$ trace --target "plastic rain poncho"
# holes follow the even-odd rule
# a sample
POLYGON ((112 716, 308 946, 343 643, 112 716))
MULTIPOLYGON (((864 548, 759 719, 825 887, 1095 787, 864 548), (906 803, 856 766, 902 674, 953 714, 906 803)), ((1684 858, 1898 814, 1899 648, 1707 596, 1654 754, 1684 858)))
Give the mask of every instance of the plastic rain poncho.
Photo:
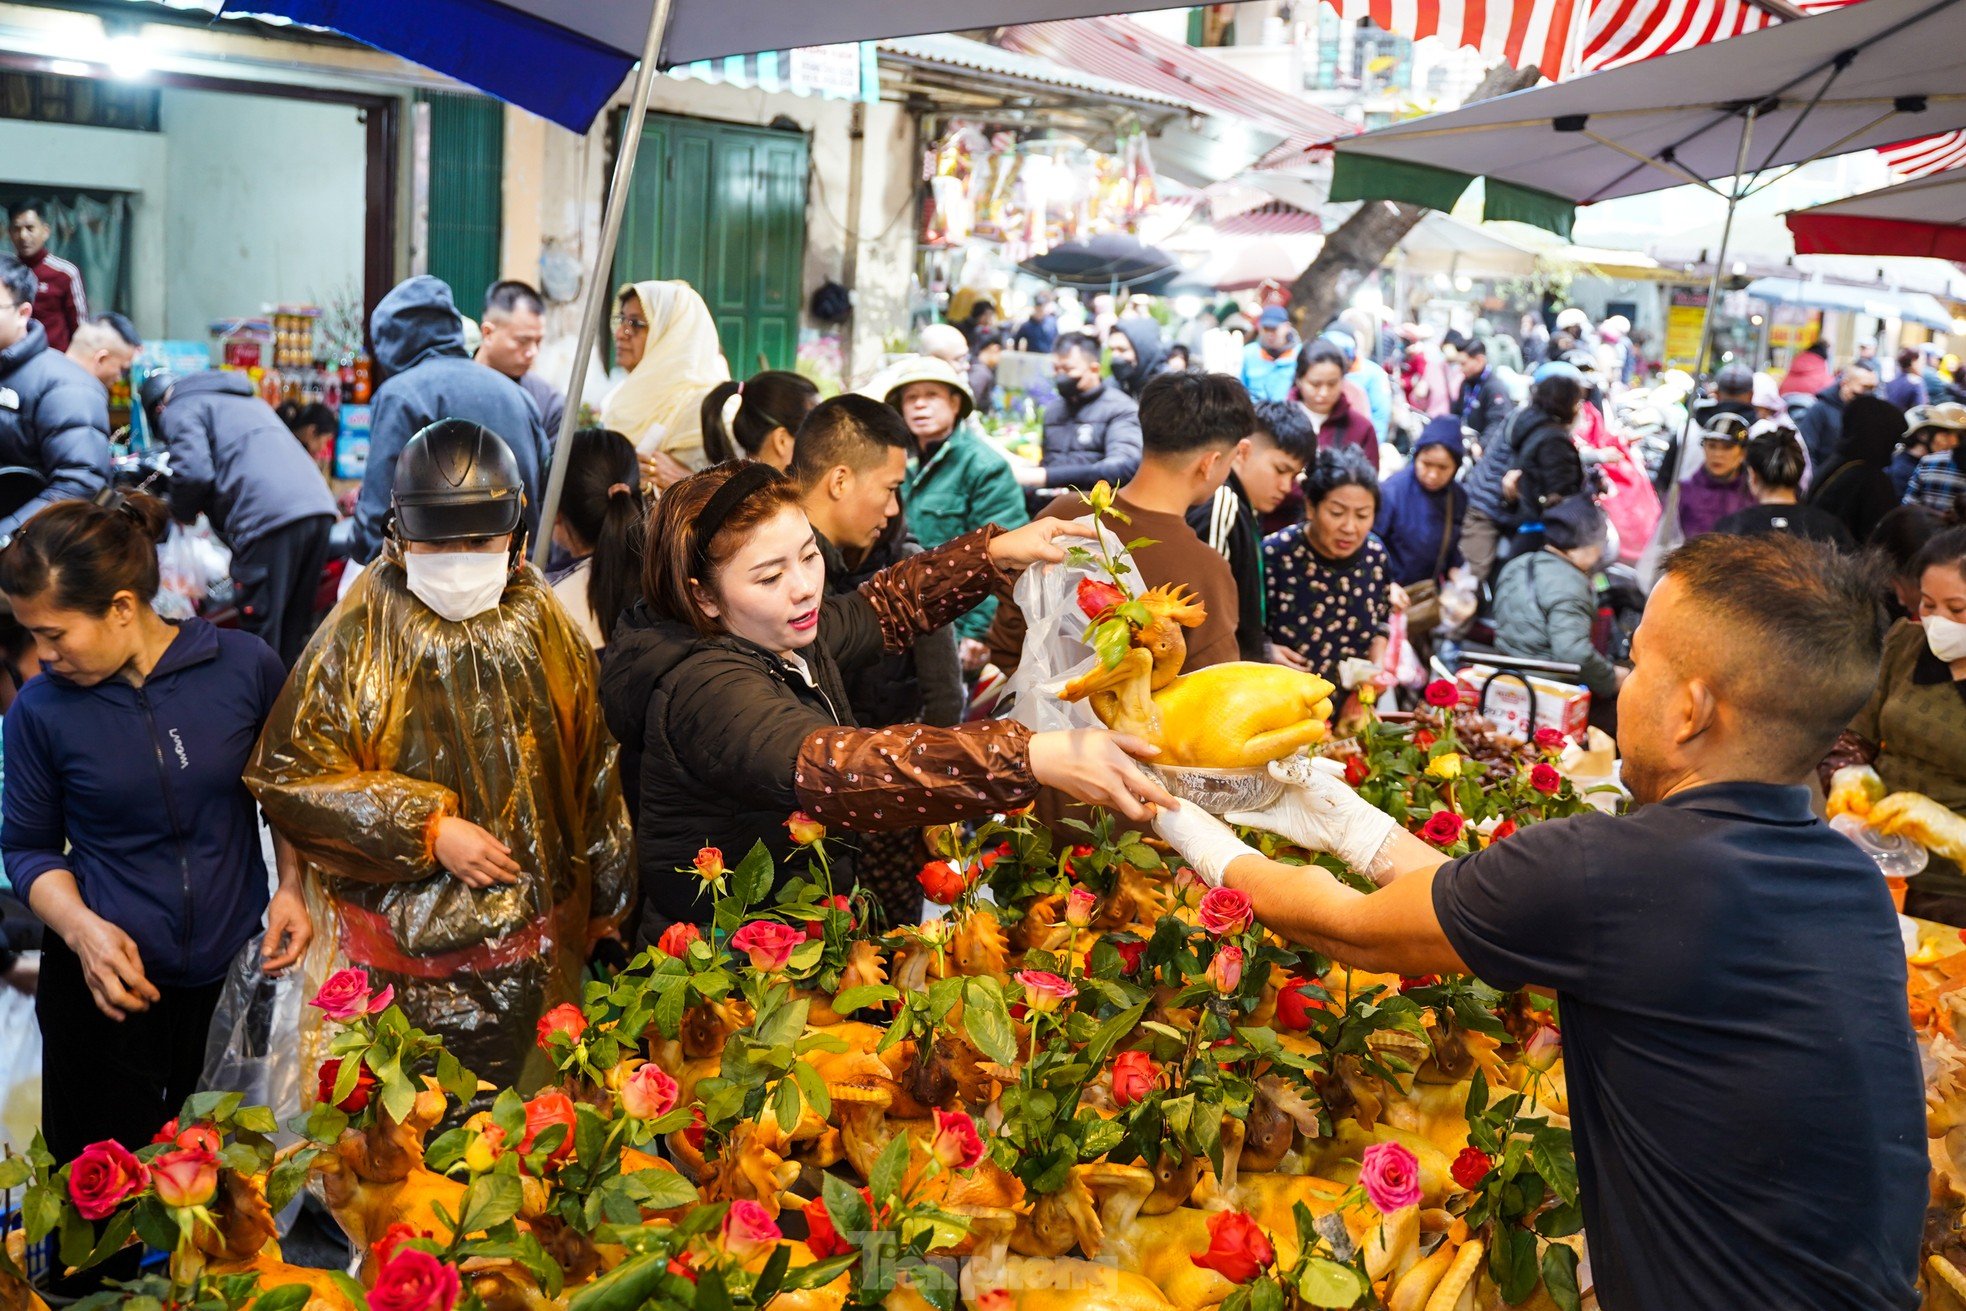
POLYGON ((633 881, 632 839, 616 771, 616 750, 599 713, 594 659, 575 625, 530 565, 513 575, 496 609, 462 622, 445 621, 407 591, 399 548, 393 543, 325 620, 275 704, 245 779, 270 819, 310 866, 310 901, 329 912, 310 977, 342 961, 366 967, 379 987, 391 983, 411 1023, 438 1036, 469 1069, 495 1085, 537 1086, 549 1071, 534 1043, 536 1022, 552 1005, 577 998, 589 941, 625 915, 633 881), (450 815, 470 820, 506 844, 522 872, 519 883, 474 890, 439 868, 432 854, 436 821, 450 815))

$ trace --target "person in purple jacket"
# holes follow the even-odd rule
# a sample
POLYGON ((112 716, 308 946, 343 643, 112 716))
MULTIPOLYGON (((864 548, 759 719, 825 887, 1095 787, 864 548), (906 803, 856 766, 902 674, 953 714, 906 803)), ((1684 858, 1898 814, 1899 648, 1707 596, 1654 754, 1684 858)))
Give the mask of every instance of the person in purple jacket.
POLYGON ((197 619, 168 623, 150 605, 160 583, 156 547, 170 523, 166 505, 144 494, 110 495, 108 503, 64 501, 39 512, 0 554, 0 590, 39 645, 43 671, 23 686, 3 720, 7 778, 0 804, 0 850, 15 891, 47 926, 35 1004, 44 1043, 43 1135, 57 1160, 68 1161, 92 1143, 110 1138, 132 1149, 145 1145, 196 1087, 212 1012, 235 957, 256 940, 261 969, 271 974, 298 962, 312 935, 293 852, 276 838, 278 885, 270 897, 256 807, 242 774, 285 677, 284 665, 262 639, 197 619))
POLYGON ((1757 503, 1748 483, 1745 459, 1748 430, 1747 421, 1729 411, 1712 415, 1701 437, 1703 464, 1681 481, 1679 492, 1679 522, 1684 539, 1689 540, 1713 531, 1720 520, 1757 503))

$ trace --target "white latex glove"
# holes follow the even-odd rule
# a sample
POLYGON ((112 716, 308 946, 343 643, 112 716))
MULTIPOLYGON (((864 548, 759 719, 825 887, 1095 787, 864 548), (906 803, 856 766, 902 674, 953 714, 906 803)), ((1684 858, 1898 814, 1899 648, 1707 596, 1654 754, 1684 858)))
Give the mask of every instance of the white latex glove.
POLYGON ((1232 823, 1275 833, 1310 850, 1334 854, 1355 869, 1370 876, 1382 872, 1384 853, 1398 827, 1392 818, 1365 801, 1342 781, 1343 766, 1332 760, 1294 756, 1268 765, 1270 774, 1286 784, 1285 794, 1265 808, 1230 813, 1225 818, 1232 823))
POLYGON ((1210 887, 1221 887, 1229 864, 1243 856, 1261 854, 1238 838, 1228 826, 1196 805, 1183 801, 1172 807, 1159 807, 1152 822, 1159 835, 1179 852, 1210 887))

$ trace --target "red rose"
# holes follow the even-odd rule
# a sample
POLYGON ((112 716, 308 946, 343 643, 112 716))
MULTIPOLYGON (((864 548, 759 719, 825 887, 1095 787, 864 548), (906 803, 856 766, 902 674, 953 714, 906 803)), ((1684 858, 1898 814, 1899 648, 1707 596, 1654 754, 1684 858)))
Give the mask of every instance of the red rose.
MULTIPOLYGON (((849 930, 858 926, 851 914, 851 905, 849 900, 844 894, 835 894, 829 898, 821 898, 819 906, 822 911, 836 911, 846 916, 849 930)), ((824 938, 825 921, 821 919, 804 921, 805 932, 808 940, 824 938)))
POLYGON ((67 1186, 68 1195, 83 1218, 94 1222, 106 1218, 123 1202, 147 1186, 148 1170, 131 1152, 115 1141, 103 1141, 87 1146, 69 1167, 67 1186))
POLYGON ((1227 887, 1211 888, 1201 899, 1198 908, 1199 923, 1211 936, 1220 937, 1239 933, 1248 928, 1253 921, 1253 912, 1249 894, 1227 887))
POLYGON ((1242 1284, 1254 1280, 1275 1258, 1274 1250, 1262 1227, 1247 1214, 1237 1211, 1215 1213, 1208 1221, 1210 1243, 1206 1252, 1190 1255, 1194 1266, 1215 1271, 1233 1283, 1242 1284))
POLYGON ((855 1250, 838 1233, 822 1198, 815 1198, 805 1204, 803 1211, 808 1231, 806 1244, 815 1261, 824 1261, 833 1257, 846 1254, 855 1250))
POLYGON ((1114 1059, 1111 1077, 1115 1105, 1123 1109, 1142 1101, 1152 1090, 1160 1072, 1158 1065, 1143 1051, 1127 1051, 1121 1053, 1114 1059))
POLYGON ((1459 690, 1455 683, 1448 680, 1442 679, 1430 682, 1423 691, 1424 698, 1427 704, 1435 708, 1446 709, 1456 707, 1460 700, 1459 690))
POLYGON ((1437 738, 1431 731, 1425 728, 1419 728, 1413 734, 1411 740, 1415 747, 1423 750, 1429 748, 1436 743, 1437 738))
POLYGON ((548 1011, 536 1024, 536 1043, 542 1051, 552 1051, 550 1040, 554 1034, 564 1034, 570 1046, 578 1043, 588 1023, 580 1008, 572 1003, 563 1003, 548 1011))
POLYGON ((1402 993, 1410 989, 1437 985, 1440 981, 1440 976, 1436 974, 1425 974, 1418 976, 1399 976, 1398 988, 1402 993))
POLYGON ((414 1239, 431 1239, 435 1236, 428 1230, 419 1230, 405 1222, 398 1221, 391 1224, 384 1230, 383 1234, 370 1245, 370 1252, 378 1267, 387 1263, 393 1256, 397 1247, 402 1243, 414 1239))
POLYGON ((949 861, 937 859, 927 862, 917 876, 917 881, 928 900, 943 905, 953 905, 968 889, 968 880, 949 861))
POLYGON ((698 1274, 692 1267, 694 1257, 692 1253, 685 1250, 669 1261, 666 1269, 669 1274, 685 1279, 692 1284, 698 1283, 698 1274))
POLYGON ((367 1295, 371 1311, 452 1311, 461 1294, 461 1282, 457 1269, 419 1248, 403 1247, 381 1266, 375 1287, 367 1295))
POLYGON ((1371 773, 1371 767, 1363 756, 1350 756, 1344 762, 1344 777, 1347 784, 1355 788, 1368 779, 1371 773))
POLYGON ((1490 843, 1500 841, 1514 834, 1518 827, 1512 818, 1505 818, 1491 830, 1488 839, 1490 843))
POLYGON ((324 1061, 319 1069, 317 1081, 317 1101, 334 1105, 336 1109, 348 1114, 357 1114, 368 1108, 378 1080, 364 1062, 358 1070, 355 1084, 345 1099, 338 1103, 334 1102, 334 1092, 342 1062, 338 1056, 324 1061))
POLYGON ((773 921, 755 920, 741 926, 728 940, 731 947, 746 954, 753 968, 765 973, 775 973, 786 965, 793 950, 805 940, 803 932, 773 921))
POLYGON ((1548 725, 1535 730, 1533 737, 1534 745, 1540 749, 1551 752, 1560 752, 1568 742, 1567 736, 1559 729, 1548 725))
POLYGON ((553 1125, 563 1125, 566 1132, 560 1143, 551 1150, 546 1163, 549 1167, 565 1161, 573 1155, 577 1117, 574 1103, 564 1092, 556 1088, 546 1088, 525 1104, 526 1115, 525 1130, 519 1149, 522 1156, 532 1153, 538 1135, 553 1125))
POLYGON ((1463 1188, 1470 1191, 1478 1189, 1493 1164, 1492 1158, 1477 1147, 1467 1145, 1455 1158, 1451 1167, 1452 1178, 1463 1188))
POLYGON ((153 1144, 171 1143, 175 1140, 179 1132, 178 1119, 174 1117, 161 1127, 151 1140, 153 1144))
POLYGON ((1070 848, 1067 858, 1061 862, 1062 873, 1069 879, 1075 879, 1079 876, 1073 865, 1073 859, 1085 859, 1091 857, 1094 853, 1094 849, 1091 845, 1080 844, 1070 848))
POLYGON ((1110 608, 1123 602, 1126 598, 1121 589, 1112 583, 1088 577, 1080 579, 1076 591, 1077 603, 1088 619, 1096 618, 1110 608))
POLYGON ((1562 786, 1562 776, 1554 767, 1547 763, 1538 763, 1531 769, 1529 777, 1530 785, 1537 791, 1546 795, 1555 794, 1562 786))
POLYGON ((217 1156, 201 1146, 176 1148, 157 1154, 149 1163, 152 1184, 158 1200, 168 1207, 179 1208, 202 1206, 210 1201, 216 1192, 219 1164, 217 1156))
POLYGON ((992 848, 982 853, 979 859, 979 865, 983 871, 987 872, 1001 859, 1009 856, 1013 853, 1009 840, 1004 840, 992 848))
POLYGON ((1449 846, 1460 839, 1464 825, 1463 819, 1457 814, 1448 810, 1440 810, 1432 813, 1422 827, 1421 837, 1438 846, 1449 846))
POLYGON ((1148 944, 1144 941, 1122 941, 1109 939, 1112 946, 1121 957, 1123 972, 1130 976, 1137 972, 1148 944))
POLYGON ((656 950, 666 955, 680 959, 685 957, 691 944, 702 939, 702 932, 695 924, 678 922, 668 926, 659 937, 655 945, 656 950))
POLYGON ((1308 1030, 1311 1024, 1310 1012, 1328 1010, 1328 1006, 1321 1000, 1307 995, 1303 990, 1313 985, 1313 980, 1292 976, 1278 994, 1276 1009, 1276 1020, 1287 1030, 1300 1032, 1308 1030))
POLYGON ((985 1155, 985 1148, 972 1117, 964 1111, 947 1112, 937 1109, 932 1112, 935 1130, 931 1145, 932 1154, 948 1169, 973 1170, 985 1155))
POLYGON ((203 1151, 215 1157, 223 1151, 222 1138, 211 1124, 200 1122, 180 1131, 173 1140, 177 1147, 203 1151))
POLYGON ((686 1142, 700 1154, 704 1149, 707 1133, 707 1124, 701 1105, 691 1107, 692 1118, 690 1123, 681 1131, 686 1142))

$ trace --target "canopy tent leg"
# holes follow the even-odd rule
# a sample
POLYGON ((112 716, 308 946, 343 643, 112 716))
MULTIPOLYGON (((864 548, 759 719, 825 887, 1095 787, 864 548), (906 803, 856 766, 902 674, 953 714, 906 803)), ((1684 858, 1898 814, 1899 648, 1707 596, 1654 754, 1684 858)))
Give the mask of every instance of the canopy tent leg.
POLYGON ((624 121, 613 170, 598 249, 584 299, 578 343, 560 429, 556 437, 540 514, 538 539, 533 545, 534 563, 544 569, 551 550, 552 535, 571 451, 571 434, 576 430, 590 356, 595 352, 603 308, 612 295, 608 274, 617 246, 630 183, 657 70, 657 61, 673 0, 654 0, 629 111, 624 121))

